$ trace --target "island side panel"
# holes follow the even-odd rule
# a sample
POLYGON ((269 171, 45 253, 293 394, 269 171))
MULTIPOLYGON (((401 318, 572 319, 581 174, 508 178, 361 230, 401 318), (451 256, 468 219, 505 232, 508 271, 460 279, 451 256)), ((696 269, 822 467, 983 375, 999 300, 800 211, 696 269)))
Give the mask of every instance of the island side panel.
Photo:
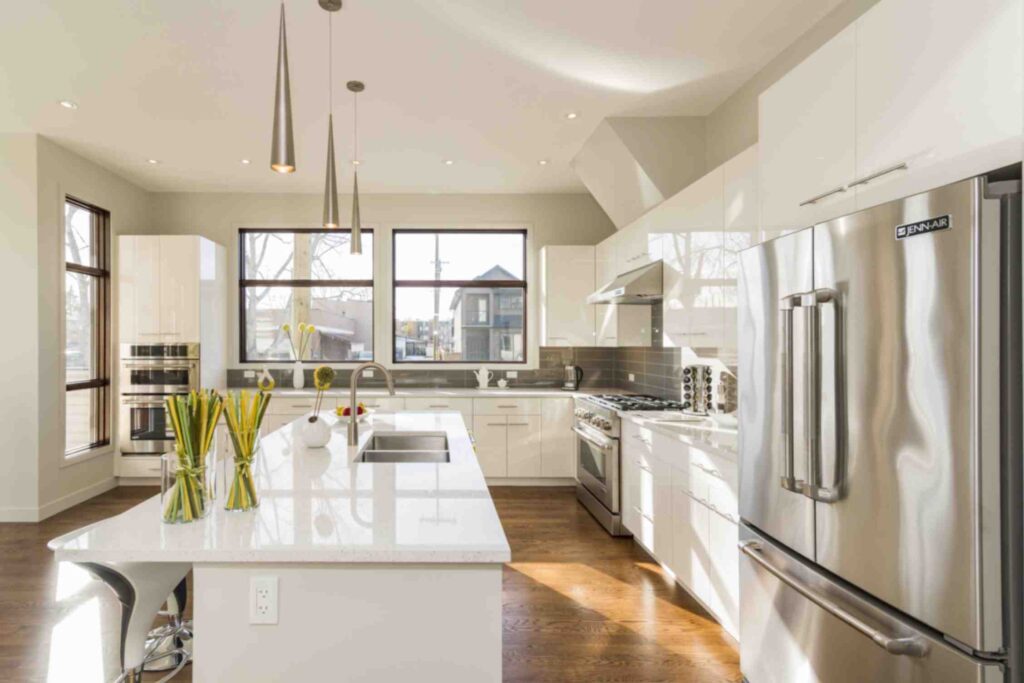
POLYGON ((392 565, 386 564, 248 564, 197 564, 194 569, 194 680, 201 683, 241 680, 251 683, 290 680, 324 680, 443 683, 501 682, 502 646, 501 600, 502 564, 447 564, 392 565), (271 576, 278 577, 278 624, 272 625, 249 624, 250 579, 271 576))

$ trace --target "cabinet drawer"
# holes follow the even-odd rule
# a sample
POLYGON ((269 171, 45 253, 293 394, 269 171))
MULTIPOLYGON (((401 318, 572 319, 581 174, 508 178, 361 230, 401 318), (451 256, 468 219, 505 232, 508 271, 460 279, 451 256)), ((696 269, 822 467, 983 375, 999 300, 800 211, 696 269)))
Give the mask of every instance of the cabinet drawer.
MULTIPOLYGON (((365 405, 368 409, 389 412, 400 411, 406 409, 406 403, 408 399, 391 397, 367 397, 357 399, 365 405)), ((348 404, 348 397, 338 397, 336 404, 344 406, 348 404)))
POLYGON ((735 477, 731 479, 725 478, 708 477, 708 503, 712 510, 727 518, 733 522, 738 524, 738 504, 735 477))
POLYGON ((472 410, 474 415, 541 415, 540 404, 540 399, 536 398, 478 398, 473 400, 472 410))
POLYGON ((468 425, 472 422, 473 415, 473 399, 465 398, 423 397, 410 397, 405 400, 405 409, 412 411, 459 411, 468 425))
POLYGON ((268 415, 301 415, 312 411, 315 399, 313 397, 305 398, 292 397, 288 398, 272 399, 267 408, 268 415))
POLYGON ((160 476, 160 456, 144 456, 126 457, 122 456, 119 460, 118 471, 118 476, 123 477, 153 478, 160 476))

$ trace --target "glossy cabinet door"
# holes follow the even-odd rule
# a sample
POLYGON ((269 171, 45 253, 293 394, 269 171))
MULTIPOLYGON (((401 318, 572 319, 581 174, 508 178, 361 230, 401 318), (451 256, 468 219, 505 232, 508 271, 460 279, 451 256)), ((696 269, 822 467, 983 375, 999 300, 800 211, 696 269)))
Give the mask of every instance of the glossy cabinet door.
MULTIPOLYGON (((673 544, 672 551, 673 569, 679 580, 690 592, 703 601, 711 583, 709 570, 711 561, 709 550, 709 518, 710 512, 707 507, 700 502, 687 486, 700 481, 695 481, 692 470, 687 477, 688 485, 680 484, 673 487, 673 544)), ((698 469, 697 478, 702 476, 698 469)))
POLYGON ((522 416, 508 416, 507 421, 507 477, 535 478, 540 477, 542 473, 541 436, 541 417, 536 415, 522 416))
POLYGON ((480 415, 473 418, 473 430, 476 455, 485 477, 508 477, 507 457, 508 429, 506 416, 480 415))
POLYGON ((708 578, 707 593, 704 599, 725 629, 733 635, 738 637, 739 629, 738 615, 739 611, 739 538, 738 525, 733 521, 711 511, 708 516, 708 542, 707 546, 709 565, 712 569, 708 578))
MULTIPOLYGON (((646 227, 645 216, 641 218, 621 230, 616 250, 617 274, 628 272, 651 262, 651 254, 649 253, 648 234, 646 227)), ((651 211, 656 211, 661 207, 657 207, 651 211)))
POLYGON ((198 343, 200 339, 199 321, 200 255, 199 237, 193 236, 175 236, 158 236, 159 248, 159 277, 160 333, 163 341, 178 343, 198 343))
POLYGON ((134 328, 138 338, 126 340, 133 342, 147 342, 154 343, 162 341, 163 330, 161 316, 162 301, 161 278, 160 242, 158 237, 142 236, 135 236, 133 240, 134 250, 133 256, 134 260, 131 264, 125 264, 133 273, 135 285, 134 300, 134 328))
MULTIPOLYGON (((473 424, 474 411, 472 398, 426 397, 409 397, 400 400, 404 401, 404 409, 411 411, 424 411, 428 412, 443 411, 457 411, 461 413, 465 424, 469 429, 473 424)), ((371 399, 375 401, 381 401, 386 399, 371 399)))
POLYGON ((595 247, 595 290, 611 282, 618 274, 617 252, 621 238, 622 233, 618 232, 604 240, 595 247))
POLYGON ((541 346, 593 346, 595 335, 595 306, 586 303, 586 298, 595 291, 595 248, 591 246, 546 246, 541 249, 541 346))
POLYGON ((926 173, 917 187, 912 176, 941 163, 955 173, 959 171, 955 158, 1022 135, 1022 66, 1024 60, 1021 0, 974 0, 970 2, 935 2, 931 0, 884 0, 874 6, 856 21, 856 179, 885 173, 858 188, 858 208, 889 201, 998 167, 998 165, 969 169, 939 181, 926 173), (905 163, 907 169, 883 173, 905 163), (860 192, 873 191, 861 201, 860 192))
POLYGON ((546 398, 542 400, 541 428, 541 477, 572 478, 576 477, 575 436, 572 431, 574 406, 572 399, 546 398))
POLYGON ((672 478, 673 469, 670 464, 655 455, 651 460, 654 482, 653 519, 654 524, 653 543, 652 550, 656 557, 670 559, 673 553, 673 501, 672 478))
POLYGON ((720 291, 722 308, 721 326, 719 334, 719 358, 728 365, 735 365, 738 357, 737 328, 737 283, 739 275, 739 252, 760 243, 764 239, 759 220, 758 161, 757 144, 752 146, 722 165, 723 198, 723 244, 721 269, 723 280, 720 291))
MULTIPOLYGON (((764 92, 759 99, 759 140, 761 223, 768 230, 805 228, 821 220, 846 214, 854 208, 853 192, 841 191, 856 175, 855 128, 856 25, 850 25, 764 92)), ((902 41, 909 51, 917 40, 908 39, 902 41)))
POLYGON ((137 237, 132 235, 125 235, 118 238, 118 306, 119 316, 118 325, 119 341, 123 343, 130 343, 139 341, 137 325, 137 317, 136 306, 138 291, 138 284, 135 266, 136 259, 137 237))

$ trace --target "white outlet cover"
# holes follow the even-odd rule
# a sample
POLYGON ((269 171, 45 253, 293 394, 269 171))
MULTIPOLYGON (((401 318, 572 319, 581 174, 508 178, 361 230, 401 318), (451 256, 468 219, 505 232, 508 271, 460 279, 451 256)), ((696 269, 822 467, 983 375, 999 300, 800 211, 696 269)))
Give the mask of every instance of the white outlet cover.
POLYGON ((255 378, 257 373, 253 370, 245 370, 244 373, 244 378, 248 379, 255 378))
POLYGON ((505 375, 507 379, 516 379, 518 376, 518 371, 506 371, 505 375))
POLYGON ((635 382, 635 376, 633 373, 629 373, 628 376, 628 381, 633 382, 635 382))
POLYGON ((250 581, 249 624, 278 624, 278 576, 261 576, 259 577, 251 577, 250 581))
POLYGON ((374 371, 372 368, 368 369, 363 370, 362 375, 363 378, 373 378, 374 376, 374 371))

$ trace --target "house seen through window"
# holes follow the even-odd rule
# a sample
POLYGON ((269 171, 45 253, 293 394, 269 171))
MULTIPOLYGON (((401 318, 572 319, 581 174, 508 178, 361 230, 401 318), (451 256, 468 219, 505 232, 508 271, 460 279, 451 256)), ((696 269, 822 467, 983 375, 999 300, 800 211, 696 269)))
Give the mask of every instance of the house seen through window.
POLYGON ((394 362, 452 363, 463 362, 515 363, 526 361, 526 231, 398 230, 394 234, 394 362))

